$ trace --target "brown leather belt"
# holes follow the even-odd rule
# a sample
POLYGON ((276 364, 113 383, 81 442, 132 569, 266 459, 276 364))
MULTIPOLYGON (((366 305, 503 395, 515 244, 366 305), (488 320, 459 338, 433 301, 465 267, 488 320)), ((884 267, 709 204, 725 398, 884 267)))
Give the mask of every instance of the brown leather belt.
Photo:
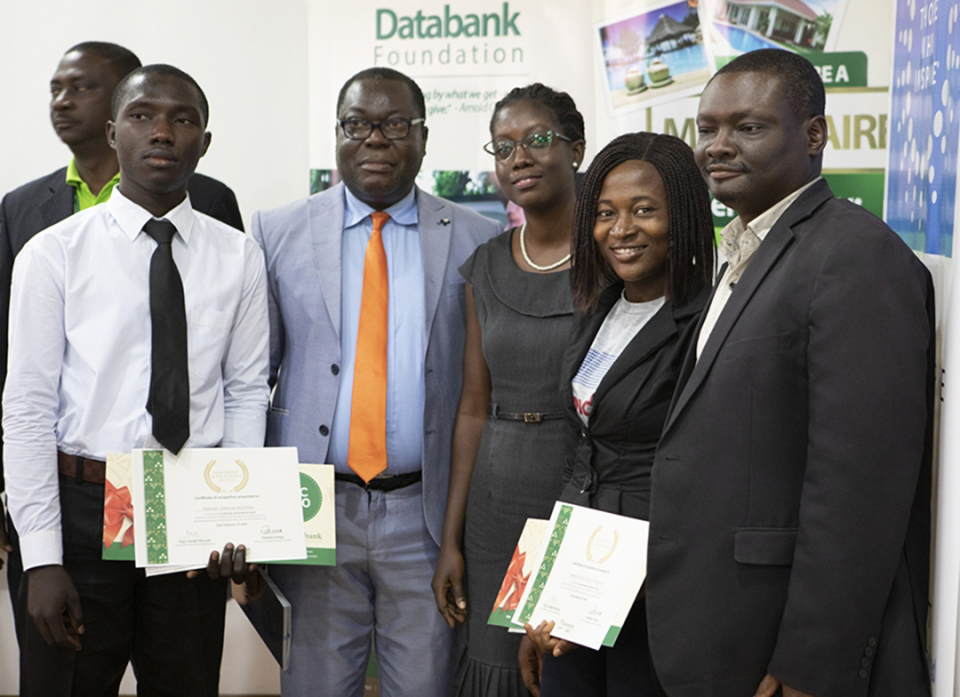
POLYGON ((105 480, 105 472, 106 464, 102 461, 71 455, 58 451, 58 468, 61 475, 74 478, 78 481, 84 481, 96 484, 103 484, 105 480))

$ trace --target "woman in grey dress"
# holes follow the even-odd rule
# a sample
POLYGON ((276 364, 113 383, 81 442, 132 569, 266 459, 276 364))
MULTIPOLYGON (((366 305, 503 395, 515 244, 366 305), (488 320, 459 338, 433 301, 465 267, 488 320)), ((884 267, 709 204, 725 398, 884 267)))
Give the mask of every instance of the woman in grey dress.
POLYGON ((455 673, 455 695, 472 697, 522 697, 527 694, 517 663, 520 636, 486 623, 527 517, 548 518, 562 487, 564 457, 576 435, 562 417, 557 390, 561 359, 574 322, 569 273, 575 194, 575 173, 584 157, 584 122, 570 96, 535 83, 512 91, 495 106, 487 151, 494 155, 497 176, 506 197, 523 209, 526 222, 481 245, 460 269, 467 282, 467 322, 463 386, 454 430, 449 497, 439 559, 433 582, 438 608, 451 626, 463 621, 464 649, 455 673))

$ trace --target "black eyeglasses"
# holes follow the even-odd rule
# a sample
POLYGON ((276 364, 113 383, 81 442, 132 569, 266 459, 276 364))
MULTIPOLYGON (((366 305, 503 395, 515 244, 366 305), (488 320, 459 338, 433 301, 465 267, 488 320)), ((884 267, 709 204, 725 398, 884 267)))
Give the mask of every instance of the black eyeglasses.
POLYGON ((522 146, 529 152, 548 148, 555 138, 572 143, 572 139, 551 130, 535 132, 518 141, 504 140, 494 140, 484 145, 484 150, 498 160, 505 161, 515 154, 517 147, 522 146))
POLYGON ((369 138, 375 128, 380 130, 385 139, 392 140, 398 140, 406 138, 409 134, 411 126, 425 122, 424 118, 409 119, 403 118, 392 118, 379 122, 373 123, 363 119, 349 118, 339 122, 344 135, 349 139, 362 140, 369 138))

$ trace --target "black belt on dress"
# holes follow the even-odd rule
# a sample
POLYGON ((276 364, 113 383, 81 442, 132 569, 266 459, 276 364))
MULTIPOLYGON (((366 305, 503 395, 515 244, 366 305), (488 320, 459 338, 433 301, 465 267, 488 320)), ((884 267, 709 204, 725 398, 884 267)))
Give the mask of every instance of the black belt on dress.
POLYGON ((534 412, 516 413, 504 412, 499 409, 498 405, 494 403, 488 407, 488 416, 495 419, 500 420, 521 421, 527 423, 540 423, 546 420, 563 418, 563 414, 559 412, 548 413, 534 412))
POLYGON ((379 475, 368 482, 366 482, 360 477, 354 474, 344 473, 335 473, 335 479, 341 481, 348 482, 369 490, 375 490, 387 492, 406 487, 422 480, 422 471, 396 475, 379 475))

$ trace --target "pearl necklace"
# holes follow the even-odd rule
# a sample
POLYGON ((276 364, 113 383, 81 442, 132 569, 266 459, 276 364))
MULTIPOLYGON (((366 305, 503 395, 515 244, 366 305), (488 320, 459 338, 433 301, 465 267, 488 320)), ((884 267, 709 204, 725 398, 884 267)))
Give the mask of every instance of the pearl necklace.
POLYGON ((525 243, 525 234, 526 222, 521 227, 519 235, 520 246, 523 258, 528 265, 537 271, 544 272, 553 270, 563 265, 571 259, 571 252, 564 257, 555 263, 544 266, 537 265, 533 262, 528 254, 525 243))

